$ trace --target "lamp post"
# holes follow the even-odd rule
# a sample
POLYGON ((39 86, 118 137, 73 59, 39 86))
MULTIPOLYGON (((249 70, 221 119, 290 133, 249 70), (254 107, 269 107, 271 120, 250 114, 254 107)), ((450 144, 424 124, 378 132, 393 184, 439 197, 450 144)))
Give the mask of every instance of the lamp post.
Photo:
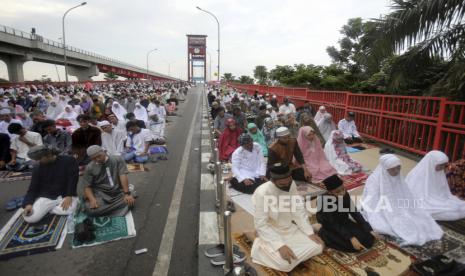
POLYGON ((155 48, 147 52, 146 59, 146 78, 148 81, 149 77, 149 57, 150 53, 154 52, 155 51, 159 49, 155 48))
POLYGON ((65 18, 68 13, 72 10, 79 7, 83 6, 87 4, 86 2, 82 2, 82 3, 67 10, 64 14, 62 18, 62 32, 63 50, 64 60, 65 74, 66 90, 68 86, 67 61, 66 47, 65 28, 65 18))
POLYGON ((210 15, 215 19, 217 23, 218 35, 218 50, 217 48, 218 56, 218 68, 217 81, 220 82, 220 24, 218 18, 212 13, 197 6, 196 8, 199 10, 204 12, 210 15))

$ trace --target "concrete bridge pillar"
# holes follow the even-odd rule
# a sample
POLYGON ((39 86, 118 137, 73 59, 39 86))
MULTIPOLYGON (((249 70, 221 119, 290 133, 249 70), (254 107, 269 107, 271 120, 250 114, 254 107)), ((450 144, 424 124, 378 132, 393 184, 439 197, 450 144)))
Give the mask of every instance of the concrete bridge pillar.
POLYGON ((0 59, 6 63, 8 74, 8 78, 10 82, 24 82, 24 75, 23 66, 25 62, 29 60, 27 57, 10 55, 0 55, 0 59))
POLYGON ((68 74, 74 76, 78 78, 78 81, 82 81, 91 80, 91 77, 96 76, 99 74, 99 70, 96 64, 89 67, 80 67, 67 65, 68 73, 68 74))

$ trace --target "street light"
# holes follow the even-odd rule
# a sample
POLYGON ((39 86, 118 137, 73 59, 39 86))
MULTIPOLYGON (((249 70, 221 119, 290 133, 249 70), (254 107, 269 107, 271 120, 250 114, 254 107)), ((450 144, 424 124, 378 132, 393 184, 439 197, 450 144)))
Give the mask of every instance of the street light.
POLYGON ((146 59, 146 78, 148 81, 149 77, 149 54, 159 49, 155 48, 147 52, 146 59))
POLYGON ((67 10, 64 14, 62 20, 62 32, 63 44, 64 60, 65 74, 66 88, 68 87, 68 83, 67 64, 66 43, 65 34, 65 18, 68 13, 72 10, 79 7, 83 6, 87 4, 86 2, 82 2, 82 3, 67 10))
POLYGON ((216 16, 212 13, 197 6, 196 8, 199 10, 204 12, 210 15, 215 19, 217 23, 218 33, 218 50, 217 48, 218 56, 218 71, 217 80, 219 83, 220 79, 220 24, 216 16))
POLYGON ((165 60, 163 61, 166 62, 168 65, 168 76, 170 76, 170 68, 172 63, 176 63, 174 62, 169 62, 165 60))

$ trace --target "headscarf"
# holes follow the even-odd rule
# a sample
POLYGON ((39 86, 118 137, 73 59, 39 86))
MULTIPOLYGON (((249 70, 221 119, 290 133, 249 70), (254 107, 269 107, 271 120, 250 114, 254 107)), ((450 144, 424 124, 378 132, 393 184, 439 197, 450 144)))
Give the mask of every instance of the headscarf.
POLYGON ((240 146, 239 143, 238 138, 242 133, 242 129, 237 127, 236 122, 233 118, 226 119, 226 127, 219 139, 218 144, 218 152, 220 160, 224 161, 228 161, 235 150, 240 146), (236 129, 232 130, 229 128, 231 125, 236 125, 236 129))
POLYGON ((145 122, 149 121, 148 120, 148 116, 146 108, 141 105, 140 103, 136 103, 135 105, 134 114, 137 120, 141 120, 145 122))
POLYGON ((71 105, 66 105, 63 111, 63 112, 58 115, 57 119, 66 119, 70 121, 73 125, 76 125, 77 121, 76 120, 78 116, 78 114, 76 113, 71 105), (69 111, 66 110, 68 109, 69 111))
POLYGON ((327 160, 319 140, 315 134, 313 141, 309 141, 307 137, 312 130, 314 132, 313 128, 308 126, 300 127, 297 141, 300 149, 303 155, 305 162, 306 167, 312 175, 312 179, 316 181, 320 181, 328 177, 337 173, 337 172, 330 164, 327 160))
POLYGON ((268 150, 267 145, 265 141, 265 138, 262 132, 260 131, 255 123, 249 123, 247 127, 249 135, 252 137, 253 141, 257 143, 261 146, 262 152, 264 157, 268 156, 268 150), (250 130, 255 128, 256 129, 256 133, 253 134, 250 130))
POLYGON ((403 178, 400 173, 394 177, 389 174, 388 170, 401 165, 400 159, 392 154, 386 154, 380 157, 380 163, 367 180, 363 194, 363 201, 364 207, 363 214, 375 231, 384 234, 399 237, 403 240, 403 245, 422 245, 431 240, 436 240, 441 238, 443 234, 442 230, 432 217, 422 209, 418 207, 403 178))
POLYGON ((323 118, 323 117, 325 113, 321 111, 326 111, 325 106, 320 106, 319 109, 314 118, 315 123, 318 125, 323 118))
POLYGON ((333 168, 335 168, 340 175, 349 175, 353 173, 361 171, 362 167, 359 163, 355 161, 348 155, 342 132, 338 130, 332 131, 329 139, 326 143, 324 149, 325 154, 327 159, 333 168))
MULTIPOLYGON (((50 104, 47 109, 47 110, 46 114, 47 118, 55 120, 59 118, 58 117, 64 110, 64 108, 60 105, 56 104, 56 106, 55 107, 50 104)), ((51 103, 54 102, 56 103, 56 101, 51 101, 51 103)))
POLYGON ((332 115, 329 113, 327 112, 323 114, 323 117, 318 124, 318 127, 321 133, 326 142, 329 139, 330 135, 333 130, 336 130, 336 126, 332 119, 332 115))
POLYGON ((269 118, 265 118, 263 127, 262 131, 265 139, 266 145, 268 146, 273 142, 275 141, 276 137, 276 127, 274 126, 273 119, 268 117, 269 118), (268 129, 267 124, 271 122, 272 125, 270 129, 269 127, 268 129))
POLYGON ((116 116, 119 121, 123 121, 125 120, 125 116, 127 113, 126 109, 121 105, 117 102, 115 102, 117 101, 113 102, 111 109, 112 113, 116 116))
POLYGON ((448 163, 449 159, 443 152, 434 150, 427 153, 424 157, 408 175, 405 180, 410 190, 416 199, 422 200, 424 209, 436 220, 458 220, 465 217, 465 202, 453 195, 450 190, 444 170, 440 171, 435 170, 437 165, 448 163))

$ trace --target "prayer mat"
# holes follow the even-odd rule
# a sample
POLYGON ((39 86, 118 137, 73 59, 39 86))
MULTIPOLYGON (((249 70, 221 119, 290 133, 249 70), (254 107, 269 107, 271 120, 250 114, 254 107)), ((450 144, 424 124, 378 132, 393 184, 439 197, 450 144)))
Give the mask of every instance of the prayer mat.
POLYGON ((462 220, 452 221, 439 221, 439 225, 440 224, 460 234, 465 236, 465 219, 460 219, 462 220))
POLYGON ((142 172, 149 171, 142 165, 144 164, 137 163, 133 163, 135 164, 127 164, 127 168, 130 173, 142 172))
MULTIPOLYGON (((359 253, 346 253, 328 249, 321 254, 310 259, 300 264, 289 273, 279 271, 256 264, 255 265, 263 269, 267 275, 274 276, 303 276, 305 275, 312 276, 316 275, 321 276, 356 276, 367 275, 367 271, 372 271, 384 276, 411 275, 410 268, 412 261, 411 256, 398 249, 395 245, 381 241, 378 241, 372 248, 359 253)), ((253 242, 248 236, 242 233, 237 233, 232 235, 237 244, 246 254, 249 259, 253 242)))
POLYGON ((27 180, 31 179, 32 173, 31 171, 21 172, 4 171, 0 171, 0 182, 5 182, 16 181, 27 180))
POLYGON ((168 150, 166 146, 164 145, 159 145, 155 146, 151 146, 149 150, 150 154, 168 154, 168 150))
POLYGON ((24 221, 22 214, 23 210, 21 207, 0 232, 0 259, 8 259, 14 257, 34 254, 43 252, 52 251, 60 247, 66 235, 66 228, 67 216, 60 216, 51 214, 47 214, 42 220, 34 224, 30 224, 24 221))
MULTIPOLYGON (((74 239, 74 234, 71 243, 72 248, 86 247, 93 246, 105 243, 122 239, 131 238, 136 236, 136 231, 134 222, 133 217, 131 211, 124 216, 108 217, 100 217, 90 218, 96 228, 94 233, 96 237, 93 241, 82 243, 74 239)), ((79 212, 74 218, 75 225, 85 220, 88 216, 83 212, 79 212)))
POLYGON ((354 147, 346 147, 347 153, 357 153, 361 151, 363 151, 359 149, 354 147))
POLYGON ((365 143, 354 143, 349 145, 347 145, 353 148, 355 148, 361 150, 376 148, 377 146, 375 144, 365 143))
POLYGON ((427 243, 422 246, 400 246, 402 241, 399 239, 394 237, 386 236, 386 239, 391 242, 396 244, 400 247, 405 251, 414 256, 420 261, 426 260, 437 255, 443 254, 461 263, 465 263, 465 236, 446 227, 442 227, 444 234, 441 240, 431 241, 427 243))
POLYGON ((340 178, 344 181, 344 185, 347 190, 351 190, 360 186, 364 185, 369 175, 363 172, 359 172, 361 173, 350 174, 352 175, 340 176, 340 178))
POLYGON ((322 186, 324 184, 313 184, 301 181, 295 181, 297 188, 298 193, 305 198, 308 197, 313 198, 326 193, 326 189, 322 186))

